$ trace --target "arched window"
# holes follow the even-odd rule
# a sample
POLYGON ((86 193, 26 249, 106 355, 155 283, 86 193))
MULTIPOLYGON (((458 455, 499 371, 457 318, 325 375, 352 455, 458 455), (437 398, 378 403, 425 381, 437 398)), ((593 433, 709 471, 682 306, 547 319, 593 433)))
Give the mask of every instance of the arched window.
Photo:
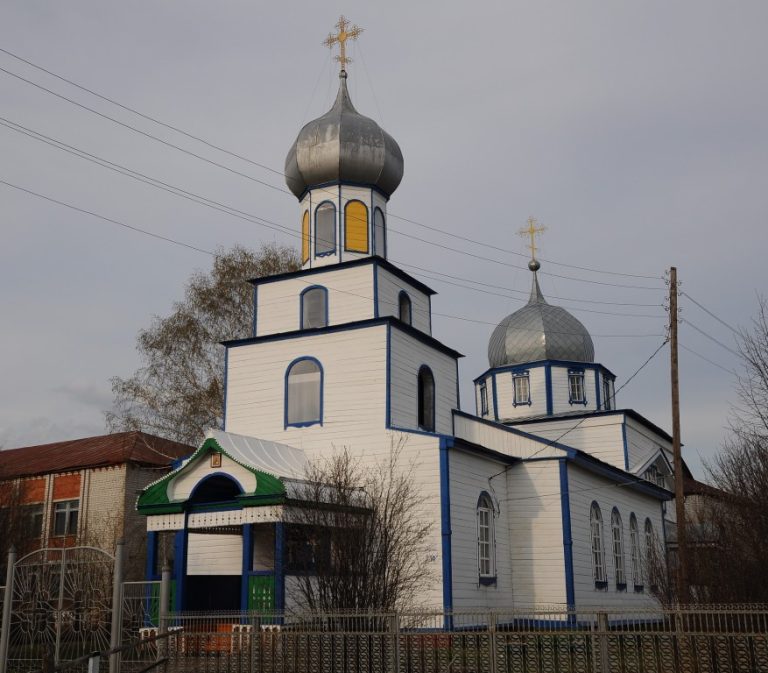
POLYGON ((494 511, 490 496, 486 493, 482 493, 478 501, 476 514, 477 520, 478 560, 478 570, 480 579, 496 578, 495 557, 494 511))
POLYGON ((306 263, 310 257, 310 218, 309 211, 307 210, 303 213, 302 224, 302 263, 306 263))
POLYGON ((313 286, 304 290, 301 294, 301 329, 321 328, 327 326, 328 318, 327 289, 321 286, 313 286))
POLYGON ((625 565, 623 539, 623 530, 621 517, 617 508, 613 508, 611 516, 612 546, 614 564, 616 585, 617 590, 626 590, 626 585, 625 565))
POLYGON ((398 315, 400 320, 408 325, 412 325, 412 305, 410 297, 405 291, 400 291, 398 299, 398 315))
POLYGON ((418 425, 420 429, 432 432, 435 430, 435 386, 434 377, 428 366, 423 366, 419 369, 418 376, 418 425))
POLYGON ((355 252, 364 253, 368 253, 368 210, 363 202, 356 200, 350 200, 346 205, 344 210, 345 218, 345 250, 355 252))
POLYGON ((380 208, 376 208, 374 212, 374 243, 373 250, 374 254, 386 258, 386 235, 384 214, 380 208))
POLYGON ((315 211, 315 252, 316 256, 323 256, 335 253, 336 241, 335 233, 336 231, 336 207, 332 202, 327 201, 320 204, 315 211))
POLYGON ((595 501, 591 504, 590 517, 591 542, 592 554, 593 576, 596 588, 606 588, 607 586, 603 537, 603 522, 600 507, 595 501))
POLYGON ((631 563, 632 578, 635 591, 643 591, 643 584, 641 574, 640 547, 640 542, 638 524, 636 516, 633 512, 630 516, 630 529, 631 563))
POLYGON ((200 481, 194 488, 189 498, 190 503, 198 504, 230 501, 241 495, 243 491, 240 485, 232 478, 227 475, 218 473, 214 473, 200 481))
POLYGON ((285 394, 285 426, 304 426, 318 423, 322 424, 322 395, 323 373, 320 363, 315 358, 306 357, 295 360, 286 370, 285 394))

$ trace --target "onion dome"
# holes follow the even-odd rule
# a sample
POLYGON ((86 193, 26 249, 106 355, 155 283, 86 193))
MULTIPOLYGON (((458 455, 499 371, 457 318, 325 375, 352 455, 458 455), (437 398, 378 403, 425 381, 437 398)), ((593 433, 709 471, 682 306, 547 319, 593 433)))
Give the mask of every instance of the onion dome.
POLYGON ((548 359, 581 362, 594 362, 594 345, 588 332, 580 321, 563 308, 548 304, 541 293, 536 272, 539 267, 538 261, 532 260, 528 267, 533 271, 533 282, 530 298, 527 304, 502 320, 494 330, 489 340, 488 351, 489 364, 491 368, 520 364, 548 359))
POLYGON ((327 113, 305 125, 287 155, 285 165, 286 184, 296 197, 300 198, 307 189, 321 185, 339 183, 348 183, 375 187, 388 197, 396 190, 403 176, 404 164, 402 153, 396 141, 373 120, 358 113, 351 102, 346 82, 347 74, 342 70, 337 98, 333 106, 327 113))

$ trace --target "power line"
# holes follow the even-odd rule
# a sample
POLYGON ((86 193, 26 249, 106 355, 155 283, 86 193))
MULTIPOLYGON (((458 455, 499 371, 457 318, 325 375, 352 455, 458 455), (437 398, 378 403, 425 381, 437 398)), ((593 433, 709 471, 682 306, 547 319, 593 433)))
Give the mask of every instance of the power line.
MULTIPOLYGON (((38 65, 0 47, 0 51, 62 81, 147 120, 172 130, 214 149, 281 176, 285 177, 284 173, 226 149, 172 125, 140 112, 111 98, 107 97, 38 65)), ((271 184, 185 149, 96 110, 1 67, 1 71, 28 84, 121 126, 196 158, 267 187, 290 195, 288 190, 271 184)), ((389 216, 474 244, 522 257, 528 257, 521 253, 471 239, 388 212, 389 216)), ((514 268, 523 268, 515 265, 486 258, 415 236, 390 227, 391 232, 448 250, 514 268)), ((555 265, 597 273, 619 276, 657 280, 658 276, 652 276, 600 270, 591 268, 546 260, 541 260, 555 265)), ((614 284, 560 275, 549 272, 541 272, 548 275, 576 281, 608 285, 614 284)), ((660 289, 616 284, 614 286, 635 289, 660 289)))
POLYGON ((734 350, 706 332, 689 321, 685 319, 681 319, 680 321, 688 325, 702 335, 720 346, 737 357, 742 358, 741 354, 734 350))
MULTIPOLYGON (((56 204, 97 218, 154 238, 182 246, 214 257, 218 257, 216 253, 178 240, 163 236, 141 228, 101 215, 93 211, 78 207, 48 196, 0 179, 0 184, 13 188, 39 198, 56 204)), ((431 312, 433 316, 444 317, 468 322, 495 326, 498 323, 485 321, 445 313, 431 312)), ((592 336, 611 338, 641 338, 662 336, 655 334, 596 334, 592 336)), ((372 301, 373 297, 363 295, 329 286, 330 290, 372 301)), ((314 283, 303 279, 297 279, 298 281, 309 285, 314 283)), ((558 334, 571 334, 568 332, 551 332, 558 334)), ((246 283, 247 279, 241 282, 246 283)))
MULTIPOLYGON (((0 125, 55 148, 148 185, 224 213, 300 239, 301 235, 289 227, 245 211, 240 210, 196 193, 188 191, 85 151, 0 116, 0 125)), ((576 307, 571 310, 600 314, 639 318, 655 318, 660 316, 603 311, 576 307)), ((430 279, 492 295, 500 296, 518 301, 522 300, 486 290, 435 278, 430 279)), ((448 275, 419 267, 414 267, 428 272, 448 275)), ((468 281, 488 287, 494 286, 474 281, 468 281)), ((525 295, 524 291, 515 291, 525 295)))
POLYGON ((725 367, 713 361, 693 350, 689 348, 682 344, 678 344, 681 348, 704 361, 732 375, 737 376, 736 372, 725 367))
POLYGON ((711 311, 705 307, 684 291, 680 293, 686 297, 702 310, 738 336, 740 336, 739 331, 733 327, 728 323, 720 318, 711 311))

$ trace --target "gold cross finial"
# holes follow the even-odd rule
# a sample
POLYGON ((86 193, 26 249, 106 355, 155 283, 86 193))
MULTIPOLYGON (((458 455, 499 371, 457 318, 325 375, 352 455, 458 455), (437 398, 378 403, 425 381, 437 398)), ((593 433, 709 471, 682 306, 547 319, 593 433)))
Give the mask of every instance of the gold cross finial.
POLYGON ((545 225, 536 226, 538 223, 536 219, 532 216, 527 219, 528 226, 519 230, 518 234, 524 237, 529 236, 530 238, 530 247, 532 260, 536 260, 536 251, 535 238, 537 234, 543 233, 546 229, 545 225))
POLYGON ((335 26, 338 32, 335 36, 333 33, 329 34, 323 44, 333 50, 334 45, 339 44, 340 50, 340 54, 335 56, 335 60, 339 63, 342 71, 346 71, 346 65, 353 60, 346 56, 346 41, 349 39, 355 40, 364 30, 355 25, 350 27, 349 21, 342 15, 335 26))

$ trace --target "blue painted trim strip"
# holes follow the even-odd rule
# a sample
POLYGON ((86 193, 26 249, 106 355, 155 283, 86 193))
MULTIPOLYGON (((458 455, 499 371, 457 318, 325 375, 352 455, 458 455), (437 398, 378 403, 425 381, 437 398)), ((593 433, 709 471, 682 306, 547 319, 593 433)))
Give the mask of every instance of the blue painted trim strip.
POLYGON ((600 377, 599 373, 596 369, 594 372, 595 390, 595 396, 596 408, 598 411, 601 407, 601 396, 600 377))
POLYGON ((253 289, 253 306, 252 329, 252 337, 256 337, 257 335, 258 306, 258 286, 254 284, 253 289))
POLYGON ((629 458, 628 443, 626 421, 626 416, 622 422, 621 426, 622 434, 623 450, 625 470, 629 470, 629 458))
POLYGON ((240 611, 248 611, 249 574, 253 566, 253 551, 252 528, 252 524, 244 524, 242 527, 242 569, 240 611))
POLYGON ((391 425, 391 325, 387 323, 386 338, 386 356, 385 409, 385 427, 390 429, 391 425))
POLYGON ((456 401, 455 408, 461 408, 460 393, 459 364, 458 359, 455 361, 456 369, 456 401))
POLYGON ((374 318, 379 319, 379 302, 378 279, 378 264, 373 264, 373 286, 374 308, 374 318))
MULTIPOLYGON (((451 525, 450 486, 449 449, 453 444, 453 440, 449 438, 441 438, 439 447, 440 457, 440 485, 441 507, 441 535, 442 543, 441 547, 442 559, 443 597, 443 610, 447 613, 451 613, 453 609, 451 539, 452 532, 451 525)), ((445 629, 452 629, 452 615, 446 613, 445 620, 445 629)))
POLYGON ((318 359, 312 356, 299 356, 291 362, 286 369, 284 377, 284 430, 288 427, 305 427, 318 424, 323 426, 324 398, 324 370, 322 365, 318 359), (308 360, 313 362, 318 366, 320 373, 320 393, 319 418, 315 420, 296 423, 289 423, 288 418, 288 379, 291 370, 298 362, 308 360))
MULTIPOLYGON (((561 502, 562 530, 564 554, 566 601, 569 612, 575 610, 575 596, 572 535, 568 471, 568 467, 566 459, 561 459, 559 467, 561 502)), ((575 615, 569 613, 568 621, 575 619, 575 615)))
POLYGON ((274 571, 275 579, 275 609, 279 612, 283 611, 285 607, 285 587, 284 564, 284 540, 285 532, 283 522, 275 522, 275 529, 274 571))
POLYGON ((546 402, 546 414, 550 416, 553 414, 553 401, 552 378, 551 364, 545 364, 545 380, 546 402))
POLYGON ((147 534, 147 551, 145 569, 145 580, 155 580, 157 576, 155 570, 157 566, 158 534, 154 531, 149 531, 147 534))
POLYGON ((183 610, 186 602, 185 591, 187 567, 188 530, 187 525, 187 516, 185 513, 184 528, 176 532, 174 538, 174 573, 176 584, 176 588, 174 604, 174 611, 179 612, 183 610))
POLYGON ((497 390, 497 386, 496 375, 495 372, 492 376, 492 390, 493 402, 494 418, 497 422, 499 420, 498 405, 497 390))
POLYGON ((225 357, 223 381, 222 411, 222 419, 221 430, 225 432, 226 426, 227 400, 228 384, 228 363, 229 349, 225 347, 225 357))

